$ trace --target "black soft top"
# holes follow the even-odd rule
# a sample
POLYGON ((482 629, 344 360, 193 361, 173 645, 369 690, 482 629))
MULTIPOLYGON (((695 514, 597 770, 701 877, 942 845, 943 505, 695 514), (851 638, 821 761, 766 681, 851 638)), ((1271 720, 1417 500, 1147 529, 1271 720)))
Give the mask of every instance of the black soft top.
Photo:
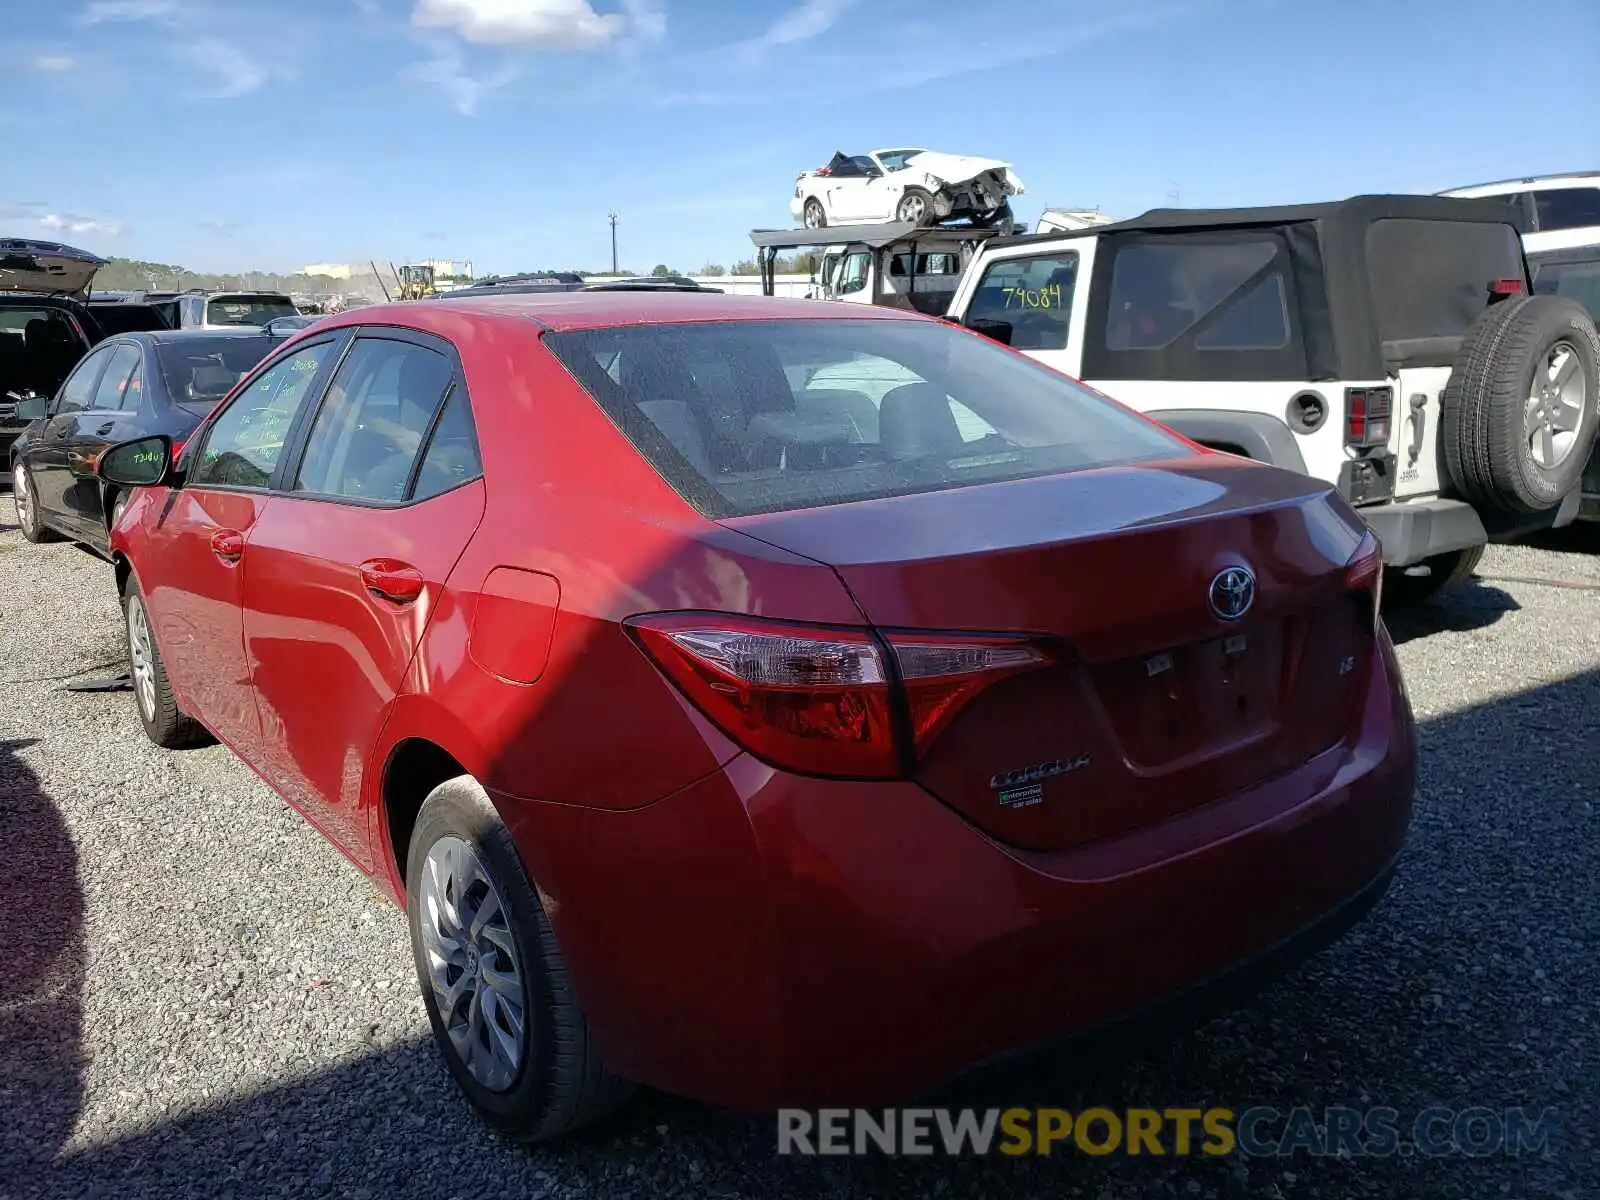
POLYGON ((1130 231, 1162 231, 1223 229, 1316 221, 1332 232, 1364 236, 1367 227, 1377 220, 1395 218, 1518 224, 1517 209, 1502 197, 1462 198, 1406 194, 1369 194, 1331 202, 1262 207, 1211 209, 1152 209, 1135 218, 1083 229, 1022 235, 1008 241, 1007 245, 1130 231))
MULTIPOLYGON (((1156 209, 1129 220, 1077 230, 1025 235, 1004 240, 995 246, 1061 246, 1088 237, 1097 240, 1083 369, 1086 378, 1188 380, 1367 380, 1381 378, 1401 365, 1451 365, 1465 330, 1491 301, 1495 282, 1515 277, 1531 288, 1519 238, 1516 209, 1504 199, 1395 194, 1362 195, 1327 203, 1232 209, 1156 209), (1270 349, 1213 350, 1186 333, 1155 349, 1114 349, 1106 334, 1116 261, 1130 248, 1179 238, 1213 242, 1253 237, 1278 243, 1277 260, 1261 271, 1279 276, 1292 313, 1290 341, 1270 349)), ((1220 302, 1219 313, 1237 297, 1220 302)))

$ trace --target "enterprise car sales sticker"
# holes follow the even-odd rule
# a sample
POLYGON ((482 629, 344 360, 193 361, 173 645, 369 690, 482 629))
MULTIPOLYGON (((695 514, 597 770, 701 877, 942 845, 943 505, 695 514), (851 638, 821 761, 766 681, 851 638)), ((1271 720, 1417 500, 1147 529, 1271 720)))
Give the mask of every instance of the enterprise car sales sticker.
POLYGON ((998 793, 998 799, 1001 806, 1012 808, 1031 806, 1042 802, 1042 784, 1035 784, 1003 790, 998 793))

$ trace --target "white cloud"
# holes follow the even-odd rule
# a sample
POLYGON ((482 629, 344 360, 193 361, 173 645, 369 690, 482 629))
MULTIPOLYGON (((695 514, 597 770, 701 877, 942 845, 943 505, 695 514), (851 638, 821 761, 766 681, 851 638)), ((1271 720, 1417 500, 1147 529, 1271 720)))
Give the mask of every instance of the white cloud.
POLYGON ((657 0, 623 0, 623 8, 629 21, 633 35, 641 41, 659 42, 666 37, 667 19, 664 5, 657 0))
POLYGON ((72 56, 61 54, 38 54, 33 60, 33 65, 36 70, 49 73, 62 73, 72 71, 77 65, 77 60, 72 56))
POLYGON ((98 233, 106 236, 115 237, 123 230, 120 222, 97 219, 69 213, 47 213, 37 218, 39 225, 50 232, 75 234, 98 233))
POLYGON ((176 0, 91 0, 80 17, 80 24, 91 25, 106 22, 137 21, 174 16, 180 8, 176 0))
POLYGON ((175 52, 192 66, 213 77, 212 85, 191 89, 190 94, 196 97, 222 99, 246 95, 261 88, 270 79, 270 72, 230 43, 219 38, 208 37, 174 47, 175 52))
POLYGON ((812 40, 830 29, 856 0, 804 0, 801 4, 782 15, 760 35, 741 44, 739 48, 747 57, 758 58, 770 49, 812 40))
POLYGON ((475 116, 481 101, 486 94, 514 81, 516 71, 508 64, 487 75, 480 76, 469 73, 460 55, 449 47, 435 47, 432 58, 416 66, 413 70, 414 77, 423 82, 431 84, 443 91, 457 112, 464 116, 475 116))
POLYGON ((419 28, 449 29, 471 42, 518 46, 551 51, 593 49, 619 40, 631 32, 655 39, 665 33, 665 18, 659 4, 649 0, 625 0, 627 13, 597 13, 590 0, 417 0, 411 22, 419 28))

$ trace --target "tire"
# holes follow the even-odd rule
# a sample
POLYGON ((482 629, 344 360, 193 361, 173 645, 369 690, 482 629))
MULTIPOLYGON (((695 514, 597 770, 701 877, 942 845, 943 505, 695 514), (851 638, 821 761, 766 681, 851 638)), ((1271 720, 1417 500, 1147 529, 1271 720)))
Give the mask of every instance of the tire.
POLYGON ((507 831, 482 787, 467 775, 442 783, 429 794, 419 813, 409 847, 406 873, 408 918, 419 984, 438 1047, 457 1086, 488 1124, 512 1138, 527 1142, 551 1140, 607 1115, 629 1100, 635 1087, 609 1071, 599 1057, 545 910, 507 831), (450 915, 460 904, 471 904, 477 917, 492 902, 505 919, 489 918, 475 944, 463 950, 451 931, 473 920, 450 915), (522 1038, 494 1039, 491 1028, 510 1034, 516 1007, 498 997, 521 997, 522 1038), (474 1009, 483 1020, 485 995, 497 998, 481 1037, 466 1023, 474 1009), (459 994, 448 1017, 441 1012, 441 989, 459 994), (496 988, 481 982, 491 960, 502 983, 496 988), (492 1040, 505 1049, 503 1057, 484 1052, 492 1040), (458 1036, 470 1052, 470 1063, 456 1043, 458 1036))
POLYGON ((206 728, 179 708, 168 681, 136 576, 130 575, 123 596, 124 628, 134 689, 135 706, 147 736, 157 745, 169 749, 182 749, 210 744, 214 739, 206 728))
POLYGON ((1427 575, 1409 575, 1402 569, 1388 569, 1383 583, 1382 602, 1385 609, 1406 607, 1423 602, 1439 592, 1467 581, 1472 576, 1483 556, 1486 547, 1479 546, 1429 557, 1420 564, 1430 568, 1427 575))
POLYGON ((806 228, 817 229, 826 228, 827 224, 826 212, 820 200, 813 197, 806 200, 803 206, 803 223, 806 228))
POLYGON ((35 492, 31 480, 31 473, 20 459, 13 464, 12 479, 13 503, 18 526, 27 541, 35 544, 53 542, 61 540, 60 536, 44 524, 40 516, 35 492))
POLYGON ((1540 295, 1502 301, 1486 311, 1468 333, 1441 400, 1441 434, 1446 472, 1459 495, 1478 506, 1515 514, 1541 513, 1557 505, 1578 483, 1593 446, 1600 415, 1600 339, 1585 309, 1568 298, 1540 295))
POLYGON ((932 195, 924 189, 915 187, 907 187, 896 205, 895 214, 896 221, 924 226, 932 225, 937 223, 932 195))

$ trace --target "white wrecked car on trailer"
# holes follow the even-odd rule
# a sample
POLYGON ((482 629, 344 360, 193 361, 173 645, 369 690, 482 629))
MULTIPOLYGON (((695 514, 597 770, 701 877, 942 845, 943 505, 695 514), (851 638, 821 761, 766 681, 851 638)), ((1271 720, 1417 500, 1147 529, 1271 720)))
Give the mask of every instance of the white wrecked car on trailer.
POLYGON ((1006 162, 994 159, 951 154, 923 149, 891 149, 854 156, 838 152, 826 166, 799 174, 790 206, 792 215, 805 227, 815 229, 831 225, 903 222, 923 227, 954 219, 966 219, 984 228, 1011 222, 1010 197, 1023 194, 1025 187, 1006 162))

